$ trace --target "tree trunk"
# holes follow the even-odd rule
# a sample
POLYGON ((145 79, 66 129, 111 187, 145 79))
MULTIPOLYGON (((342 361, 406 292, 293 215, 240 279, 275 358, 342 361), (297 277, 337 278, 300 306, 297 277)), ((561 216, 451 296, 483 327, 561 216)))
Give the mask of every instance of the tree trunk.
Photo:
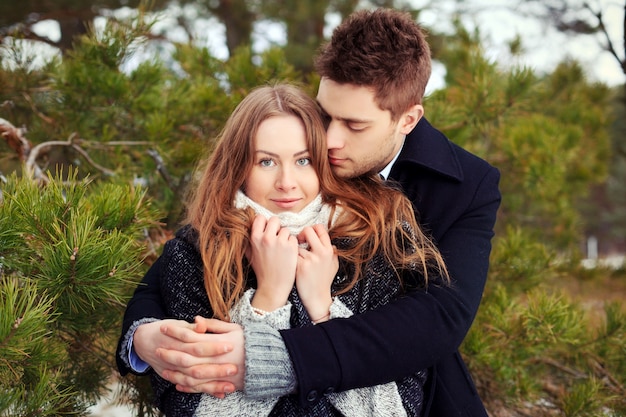
POLYGON ((216 15, 226 28, 226 43, 230 57, 238 46, 251 45, 251 37, 253 24, 256 19, 256 14, 249 9, 245 0, 221 0, 217 7, 209 7, 210 11, 216 15))

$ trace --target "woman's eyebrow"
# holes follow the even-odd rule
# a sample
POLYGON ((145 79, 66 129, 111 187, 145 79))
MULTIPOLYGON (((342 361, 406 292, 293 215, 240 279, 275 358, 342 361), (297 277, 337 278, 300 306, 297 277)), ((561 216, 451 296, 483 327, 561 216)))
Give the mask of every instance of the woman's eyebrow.
POLYGON ((256 153, 262 153, 270 156, 277 157, 278 157, 278 154, 275 154, 275 153, 260 149, 259 149, 254 152, 256 153))
MULTIPOLYGON (((254 152, 256 153, 261 153, 274 157, 279 157, 279 155, 275 153, 268 151, 260 149, 259 149, 254 152)), ((307 149, 300 151, 293 154, 293 156, 298 156, 309 153, 309 150, 307 149)))

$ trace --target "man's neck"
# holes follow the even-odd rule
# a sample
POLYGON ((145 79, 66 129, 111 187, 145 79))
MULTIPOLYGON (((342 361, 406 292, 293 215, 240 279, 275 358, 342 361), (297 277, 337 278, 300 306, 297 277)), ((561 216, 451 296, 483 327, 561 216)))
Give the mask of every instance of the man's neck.
POLYGON ((398 157, 401 152, 404 145, 404 138, 402 144, 402 145, 391 161, 378 173, 384 178, 382 179, 387 180, 390 174, 392 168, 398 157))

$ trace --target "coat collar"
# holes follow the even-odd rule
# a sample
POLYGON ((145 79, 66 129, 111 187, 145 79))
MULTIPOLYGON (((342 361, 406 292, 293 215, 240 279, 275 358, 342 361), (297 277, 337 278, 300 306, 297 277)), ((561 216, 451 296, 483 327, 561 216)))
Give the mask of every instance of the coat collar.
POLYGON ((464 177, 458 158, 455 145, 447 139, 445 135, 436 129, 423 117, 413 130, 407 136, 402 150, 391 172, 391 177, 394 177, 395 168, 405 163, 416 164, 458 181, 463 181, 464 177))

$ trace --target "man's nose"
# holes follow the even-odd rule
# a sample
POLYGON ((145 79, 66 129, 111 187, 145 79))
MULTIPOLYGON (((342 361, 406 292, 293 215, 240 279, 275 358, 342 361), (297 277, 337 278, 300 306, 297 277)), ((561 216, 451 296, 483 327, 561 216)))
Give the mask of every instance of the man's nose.
POLYGON ((328 125, 326 135, 327 141, 327 145, 328 149, 340 149, 344 147, 345 143, 344 132, 339 122, 331 121, 328 125))

